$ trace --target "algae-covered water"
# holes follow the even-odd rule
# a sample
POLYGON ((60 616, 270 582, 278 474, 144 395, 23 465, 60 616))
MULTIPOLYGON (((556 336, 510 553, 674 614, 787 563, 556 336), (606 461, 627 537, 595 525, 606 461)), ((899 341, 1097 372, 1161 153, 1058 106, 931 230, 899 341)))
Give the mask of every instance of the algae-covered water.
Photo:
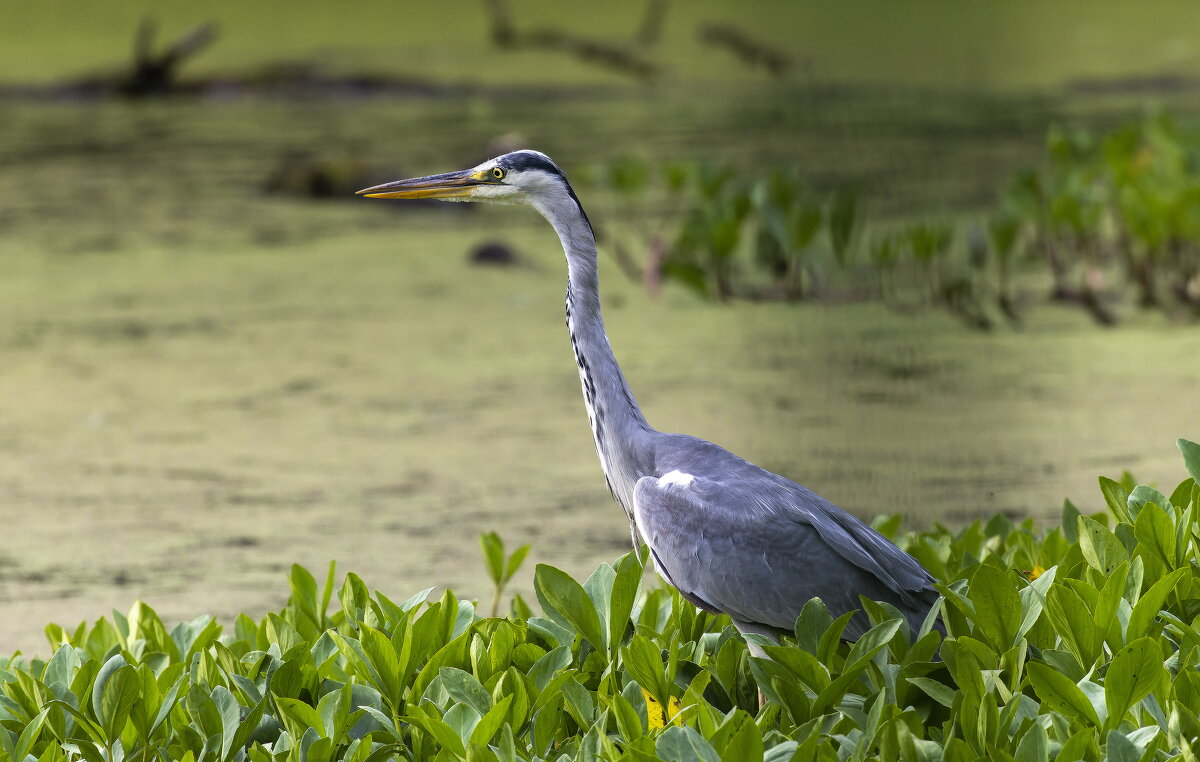
MULTIPOLYGON (((697 76, 642 87, 564 75, 534 86, 527 64, 507 74, 524 83, 421 98, 250 96, 140 103, 42 98, 0 98, 0 517, 0 650, 45 650, 39 633, 48 620, 70 625, 143 597, 169 619, 279 607, 283 574, 294 561, 319 571, 332 559, 398 595, 431 585, 452 585, 464 595, 487 594, 475 536, 496 529, 512 544, 533 543, 532 557, 580 573, 626 549, 627 526, 600 477, 562 319, 563 262, 553 232, 529 210, 309 199, 265 194, 266 179, 297 154, 327 156, 381 180, 472 165, 498 137, 546 150, 564 165, 598 226, 618 230, 625 213, 597 180, 600 167, 627 153, 655 160, 713 160, 750 175, 774 166, 797 167, 817 191, 852 184, 872 216, 972 219, 1016 168, 1036 162, 1052 120, 1104 125, 1141 110, 1140 99, 927 91, 862 83, 831 86, 799 77, 780 82, 697 76), (467 251, 489 240, 516 248, 517 267, 470 266, 467 251)), ((942 314, 901 315, 873 305, 711 305, 673 288, 653 301, 601 252, 608 335, 651 424, 704 437, 813 488, 861 516, 902 512, 913 526, 1000 513, 1051 520, 1066 496, 1098 509, 1095 475, 1128 469, 1168 487, 1183 474, 1172 441, 1200 435, 1200 335, 1193 327, 1135 315, 1117 330, 1099 330, 1077 313, 1041 307, 1021 331, 973 333, 942 314)), ((664 45, 695 45, 677 34, 664 45)))

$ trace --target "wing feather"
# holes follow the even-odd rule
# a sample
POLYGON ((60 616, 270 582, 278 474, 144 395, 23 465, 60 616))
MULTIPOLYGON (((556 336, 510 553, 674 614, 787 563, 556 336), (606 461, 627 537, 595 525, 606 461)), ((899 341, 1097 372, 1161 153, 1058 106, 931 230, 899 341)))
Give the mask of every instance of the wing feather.
MULTIPOLYGON (((914 631, 935 598, 927 572, 912 558, 849 514, 790 481, 753 467, 771 479, 754 480, 753 490, 745 483, 694 476, 689 483, 645 477, 638 481, 634 494, 635 521, 663 576, 697 605, 729 614, 734 620, 790 631, 805 602, 819 596, 835 616, 860 608, 858 595, 888 602, 907 613, 914 631)), ((865 617, 857 615, 846 634, 854 638, 867 628, 865 617)))

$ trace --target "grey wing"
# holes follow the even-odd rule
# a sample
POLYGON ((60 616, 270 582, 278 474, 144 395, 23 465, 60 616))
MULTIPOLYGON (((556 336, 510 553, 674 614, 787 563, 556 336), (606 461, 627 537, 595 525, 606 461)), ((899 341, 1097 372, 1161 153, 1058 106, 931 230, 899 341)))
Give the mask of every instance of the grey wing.
POLYGON ((923 605, 928 609, 927 597, 934 579, 914 558, 852 515, 814 494, 814 504, 819 512, 815 514, 825 520, 813 520, 813 526, 826 542, 840 555, 857 566, 871 573, 904 603, 910 605, 923 605))
MULTIPOLYGON (((776 487, 763 494, 753 494, 698 476, 686 485, 646 477, 638 481, 634 495, 634 512, 638 527, 664 577, 698 606, 728 614, 737 622, 790 631, 806 601, 819 596, 835 616, 860 608, 859 595, 889 602, 905 613, 914 631, 937 596, 928 586, 929 576, 918 563, 857 520, 808 492, 815 504, 786 506, 797 496, 776 487)), ((866 618, 858 614, 847 629, 846 636, 855 638, 867 629, 866 618)))

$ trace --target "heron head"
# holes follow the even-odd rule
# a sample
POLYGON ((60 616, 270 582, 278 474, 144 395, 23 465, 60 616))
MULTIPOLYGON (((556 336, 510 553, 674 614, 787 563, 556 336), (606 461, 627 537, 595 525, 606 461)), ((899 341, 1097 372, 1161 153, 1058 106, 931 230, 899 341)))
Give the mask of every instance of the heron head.
POLYGON ((561 169, 546 155, 532 150, 519 150, 486 161, 473 168, 452 172, 391 182, 360 190, 357 194, 372 198, 416 199, 431 198, 453 201, 486 201, 502 203, 523 203, 538 207, 553 200, 574 195, 561 169))

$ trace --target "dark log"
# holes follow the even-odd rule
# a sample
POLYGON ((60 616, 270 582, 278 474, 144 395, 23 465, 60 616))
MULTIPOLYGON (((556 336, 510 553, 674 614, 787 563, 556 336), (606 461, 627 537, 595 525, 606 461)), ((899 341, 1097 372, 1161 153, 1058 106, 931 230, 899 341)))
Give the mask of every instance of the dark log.
POLYGON ((166 95, 178 90, 178 73, 182 64, 211 44, 217 38, 217 26, 211 22, 199 25, 160 52, 154 52, 154 42, 157 32, 157 24, 151 18, 144 18, 139 26, 135 39, 133 68, 125 77, 117 83, 117 90, 128 97, 139 98, 166 95))
POLYGON ((661 38, 668 8, 668 0, 647 0, 646 8, 636 39, 639 44, 646 47, 650 47, 657 44, 661 38))
POLYGON ((594 63, 642 79, 650 79, 657 75, 659 69, 656 65, 622 46, 575 35, 559 29, 546 28, 518 34, 516 40, 518 46, 539 48, 564 52, 590 63, 594 63))
POLYGON ((772 76, 783 76, 793 65, 793 60, 786 54, 754 39, 732 26, 721 24, 708 24, 701 27, 700 34, 701 40, 707 43, 727 48, 748 65, 765 67, 772 76))

